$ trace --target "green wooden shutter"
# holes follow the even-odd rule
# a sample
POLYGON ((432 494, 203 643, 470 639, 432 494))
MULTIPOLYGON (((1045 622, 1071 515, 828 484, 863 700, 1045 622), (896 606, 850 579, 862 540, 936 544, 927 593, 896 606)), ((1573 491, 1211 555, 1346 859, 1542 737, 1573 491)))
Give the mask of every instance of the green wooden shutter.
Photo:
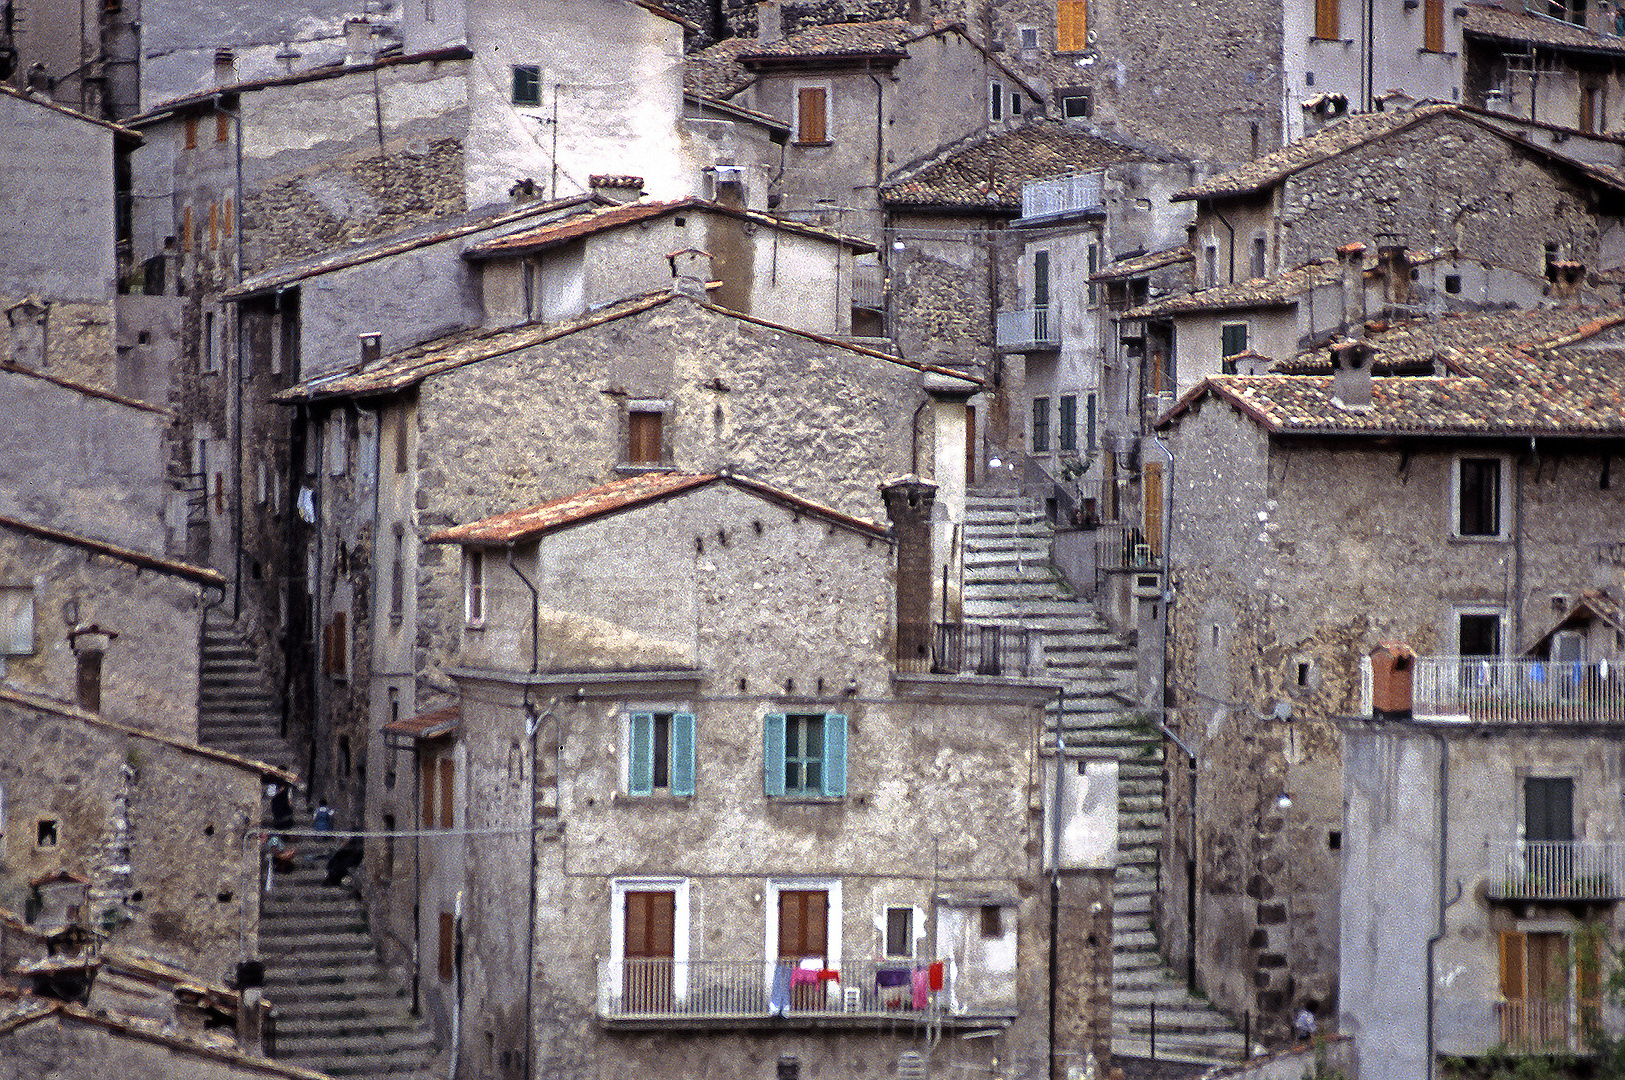
POLYGON ((652 772, 653 715, 648 713, 633 713, 630 717, 628 788, 630 795, 647 795, 652 793, 652 772))
POLYGON ((786 717, 782 714, 769 714, 764 719, 764 792, 769 797, 782 797, 785 793, 785 763, 786 717))
POLYGON ((844 797, 846 793, 846 765, 847 717, 839 714, 826 714, 824 721, 824 795, 828 797, 844 797))
POLYGON ((677 713, 672 715, 670 733, 671 744, 670 789, 672 796, 690 797, 694 790, 694 717, 690 714, 677 713))

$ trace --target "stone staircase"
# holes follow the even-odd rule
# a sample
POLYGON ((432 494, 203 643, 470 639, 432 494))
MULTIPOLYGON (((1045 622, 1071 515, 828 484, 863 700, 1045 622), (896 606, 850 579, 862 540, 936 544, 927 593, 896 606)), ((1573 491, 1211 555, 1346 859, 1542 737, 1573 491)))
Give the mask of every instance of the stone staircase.
POLYGON ((298 773, 295 750, 280 734, 281 715, 277 700, 270 687, 256 650, 229 618, 210 611, 203 626, 199 673, 198 742, 205 746, 238 754, 298 773))
POLYGON ((1156 1009, 1156 1056, 1204 1061, 1235 1061, 1243 1056, 1243 1039, 1226 1018, 1187 992, 1186 984, 1162 963, 1153 924, 1152 905, 1164 821, 1162 740, 1150 724, 1133 716, 1134 651, 1132 643, 1111 630, 1089 601, 1078 599, 1049 564, 1051 527, 1036 501, 1009 494, 969 494, 965 528, 964 616, 966 621, 1024 626, 1041 634, 1048 675, 1066 683, 1065 704, 1059 715, 1051 704, 1050 746, 1059 722, 1069 750, 1119 759, 1119 861, 1114 884, 1113 959, 1114 1054, 1144 1057, 1150 1053, 1152 1002, 1156 1009))
POLYGON ((265 995, 277 1008, 275 1055, 278 1060, 337 1077, 393 1076, 429 1080, 436 1049, 433 1033, 424 1019, 412 1016, 410 984, 384 967, 375 952, 359 896, 348 883, 334 887, 324 884, 326 859, 338 843, 299 837, 300 867, 276 874, 271 888, 262 895, 259 950, 266 967, 265 995))

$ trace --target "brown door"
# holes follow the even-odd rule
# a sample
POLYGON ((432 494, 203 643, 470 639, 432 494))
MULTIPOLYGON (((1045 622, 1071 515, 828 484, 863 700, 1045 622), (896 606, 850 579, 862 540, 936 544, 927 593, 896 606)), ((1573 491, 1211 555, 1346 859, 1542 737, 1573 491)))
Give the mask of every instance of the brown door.
POLYGON ((672 982, 674 949, 675 891, 630 891, 625 894, 624 991, 626 1012, 670 1012, 673 1006, 672 982))
POLYGON ((658 465, 661 459, 663 413, 648 411, 634 411, 629 414, 629 434, 628 463, 636 465, 658 465))
MULTIPOLYGON (((823 890, 786 890, 779 893, 779 962, 796 967, 804 958, 817 958, 826 968, 829 964, 827 937, 828 893, 823 890)), ((815 981, 799 981, 792 986, 791 1009, 804 1010, 822 1008, 822 983, 815 981)))
POLYGON ((974 406, 966 406, 966 415, 965 479, 967 484, 974 483, 976 479, 976 466, 977 462, 976 445, 977 434, 976 427, 976 410, 974 406))

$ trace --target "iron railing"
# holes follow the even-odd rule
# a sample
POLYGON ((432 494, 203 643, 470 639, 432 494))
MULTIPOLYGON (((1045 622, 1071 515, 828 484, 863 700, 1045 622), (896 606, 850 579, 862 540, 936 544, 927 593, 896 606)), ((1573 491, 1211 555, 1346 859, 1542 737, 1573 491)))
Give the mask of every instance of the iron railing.
POLYGON ((1490 847, 1489 853, 1488 893, 1495 899, 1557 900, 1611 900, 1625 897, 1625 844, 1609 842, 1557 841, 1515 841, 1490 847))
POLYGON ((1103 569, 1153 571, 1159 569, 1159 560, 1152 544, 1148 542, 1142 530, 1137 526, 1120 525, 1116 526, 1101 526, 1096 531, 1097 566, 1103 569))
POLYGON ((1625 723, 1625 670, 1617 663, 1508 658, 1443 656, 1417 658, 1413 686, 1413 713, 1431 718, 1506 724, 1578 724, 1625 723))
POLYGON ((943 990, 931 990, 931 968, 907 962, 852 964, 833 970, 807 969, 793 961, 640 959, 600 960, 598 975, 598 1013, 604 1019, 686 1018, 691 1019, 750 1019, 774 1016, 878 1016, 940 1012, 949 999, 947 965, 940 968, 943 990))
POLYGON ((1060 320, 1054 306, 1047 306, 996 312, 996 347, 1009 350, 1030 349, 1053 349, 1059 347, 1060 320))
POLYGON ((1102 193, 1104 171, 1095 171, 1090 173, 1071 175, 1049 180, 1028 182, 1023 185, 1022 198, 1024 219, 1064 213, 1099 209, 1103 206, 1102 193))
POLYGON ((932 626, 905 624, 898 627, 898 669, 901 673, 1025 677, 1041 671, 1040 638, 1021 626, 996 624, 938 623, 932 626))
POLYGON ((1537 998, 1507 999, 1495 1003, 1501 1045, 1512 1051, 1528 1053, 1583 1050, 1589 1045, 1592 1035, 1602 1030, 1599 1002, 1582 1000, 1577 1009, 1564 993, 1553 1000, 1537 998))

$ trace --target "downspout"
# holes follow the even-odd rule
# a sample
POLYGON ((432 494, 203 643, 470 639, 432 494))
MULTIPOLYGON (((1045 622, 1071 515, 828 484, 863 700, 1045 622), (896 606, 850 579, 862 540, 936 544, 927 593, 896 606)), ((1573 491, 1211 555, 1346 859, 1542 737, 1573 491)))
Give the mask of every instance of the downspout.
MULTIPOLYGON (((1150 438, 1167 458, 1167 476, 1163 492, 1165 503, 1162 513, 1164 536, 1162 556, 1163 578, 1163 614, 1160 645, 1163 689, 1160 714, 1165 720, 1169 703, 1167 688, 1170 680, 1169 642, 1174 593, 1171 559, 1175 464, 1174 456, 1152 427, 1150 438)), ((1187 983, 1191 993, 1196 991, 1196 937, 1197 781, 1196 755, 1182 740, 1168 732, 1175 742, 1188 755, 1190 782, 1190 831, 1187 867, 1187 929, 1189 950, 1187 961, 1187 983)), ((1161 726, 1167 731, 1165 721, 1161 726)))
POLYGON ((1187 756, 1190 785, 1189 836, 1189 853, 1186 870, 1187 901, 1186 906, 1188 945, 1187 968, 1187 983, 1189 991, 1194 994, 1197 990, 1196 965, 1196 883, 1195 867, 1197 832, 1197 756, 1193 748, 1167 726, 1166 719, 1167 709, 1156 723, 1161 733, 1175 744, 1187 756))
POLYGON ((1448 825, 1448 748, 1444 735, 1438 734, 1440 757, 1438 768, 1439 810, 1438 904, 1436 932, 1426 942, 1426 977, 1427 981, 1426 1020, 1427 1080, 1434 1080, 1436 1072, 1435 1032, 1436 1020, 1435 981, 1435 947, 1447 935, 1446 911, 1461 899, 1462 887, 1459 879, 1456 884, 1456 897, 1446 900, 1448 825))
MULTIPOLYGON (((1522 642, 1524 558, 1524 529, 1523 468, 1521 462, 1514 467, 1514 590, 1510 605, 1512 610, 1512 647, 1521 648, 1522 642)), ((1533 463, 1536 456, 1536 437, 1530 435, 1528 460, 1533 463)))
MULTIPOLYGON (((240 301, 236 306, 236 359, 234 444, 233 459, 234 503, 233 542, 234 616, 240 617, 242 610, 242 593, 241 574, 243 559, 244 515, 242 455, 244 450, 243 427, 243 391, 246 380, 245 348, 246 342, 240 301)), ((243 149, 241 107, 234 111, 221 107, 221 95, 217 93, 212 98, 212 110, 233 120, 235 132, 235 180, 236 202, 234 217, 235 246, 234 255, 234 283, 240 285, 243 279, 243 149)))
POLYGON ((454 973, 455 987, 453 996, 450 1039, 451 1047, 448 1064, 448 1080, 456 1080, 461 1053, 460 1039, 461 1010, 463 995, 463 890, 459 890, 454 901, 454 954, 455 968, 454 973))
POLYGON ((1373 112, 1375 98, 1374 91, 1374 8, 1375 0, 1366 0, 1364 24, 1365 37, 1364 46, 1364 103, 1362 112, 1373 112))
POLYGON ((1235 284, 1235 229, 1218 208, 1214 200, 1208 199, 1208 208, 1227 230, 1229 236, 1228 249, 1228 284, 1235 284))
POLYGON ((1060 862, 1060 822, 1063 770, 1065 762, 1064 718, 1065 688, 1058 689, 1056 728, 1056 746, 1054 758, 1054 777, 1051 819, 1049 823, 1051 835, 1051 870, 1048 971, 1048 1080, 1057 1080, 1057 1054, 1055 1044, 1057 1020, 1058 939, 1060 895, 1059 884, 1060 862))
MULTIPOLYGON (((530 782, 530 827, 526 834, 530 846, 526 963, 525 1056, 523 1066, 527 1076, 534 1075, 531 1064, 534 1047, 533 1024, 533 991, 536 941, 537 889, 539 870, 535 824, 537 817, 537 736, 542 721, 554 715, 551 705, 545 713, 536 713, 529 699, 530 684, 527 679, 524 696, 524 708, 528 721, 531 767, 530 782)), ((530 591, 532 599, 532 653, 530 674, 535 675, 539 668, 539 641, 538 637, 539 593, 535 585, 518 567, 514 557, 514 545, 509 543, 506 553, 507 566, 530 591)))

